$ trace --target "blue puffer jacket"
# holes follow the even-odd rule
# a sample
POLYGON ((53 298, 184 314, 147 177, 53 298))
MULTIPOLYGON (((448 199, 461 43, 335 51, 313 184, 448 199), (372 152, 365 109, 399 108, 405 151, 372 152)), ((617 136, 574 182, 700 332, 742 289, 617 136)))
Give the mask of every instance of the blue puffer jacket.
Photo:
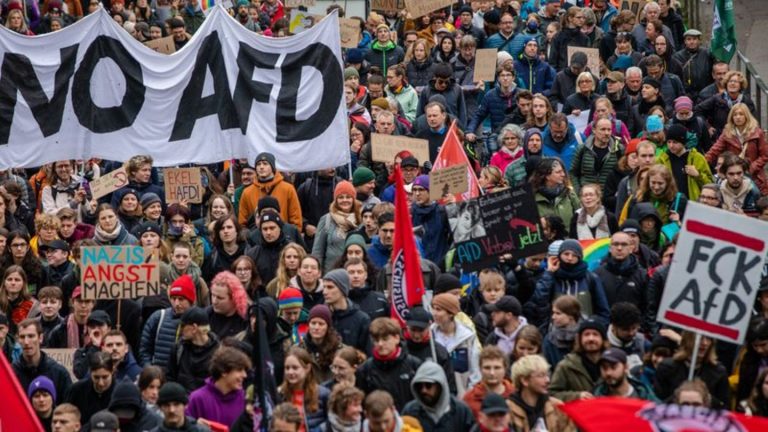
POLYGON ((557 72, 548 63, 541 61, 538 57, 534 58, 530 58, 523 54, 515 61, 514 65, 518 76, 523 82, 523 88, 530 90, 533 94, 540 93, 548 97, 550 95, 552 86, 557 72))
POLYGON ((506 110, 515 108, 515 104, 516 88, 507 95, 502 94, 498 83, 495 87, 487 92, 468 124, 466 131, 475 131, 479 125, 483 123, 486 118, 490 115, 491 126, 494 131, 501 125, 506 115, 506 110))
POLYGON ((434 202, 427 206, 413 205, 411 208, 412 221, 414 227, 421 226, 425 229, 422 238, 424 253, 424 257, 431 261, 438 263, 443 260, 451 244, 451 234, 445 209, 438 204, 434 202))
POLYGON ((605 33, 611 30, 610 26, 610 22, 612 18, 618 14, 618 9, 609 2, 606 3, 607 8, 603 15, 602 20, 597 24, 605 33))
POLYGON ((569 169, 573 157, 580 143, 584 142, 584 138, 580 136, 581 140, 577 139, 576 134, 580 133, 576 131, 573 125, 569 121, 565 142, 564 144, 560 145, 555 144, 550 132, 548 126, 543 130, 542 156, 547 157, 559 157, 563 162, 565 170, 569 169))
POLYGON ((139 354, 139 362, 142 367, 149 365, 156 365, 167 370, 171 354, 175 345, 180 318, 175 316, 172 308, 168 308, 156 311, 149 317, 143 329, 141 339, 139 354))

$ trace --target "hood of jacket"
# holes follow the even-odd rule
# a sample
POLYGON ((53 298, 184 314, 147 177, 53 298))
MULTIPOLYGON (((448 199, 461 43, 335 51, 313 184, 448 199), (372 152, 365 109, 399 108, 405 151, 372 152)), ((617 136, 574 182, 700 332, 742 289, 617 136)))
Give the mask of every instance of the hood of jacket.
POLYGON ((271 180, 265 182, 261 182, 257 178, 251 186, 255 187, 261 191, 262 195, 270 195, 278 184, 285 180, 283 176, 279 171, 276 172, 271 180))
POLYGON ((136 409, 136 415, 141 411, 142 405, 141 396, 138 387, 127 379, 123 379, 114 387, 108 409, 113 412, 116 407, 128 407, 136 409))
POLYGON ((450 409, 450 392, 445 372, 437 363, 430 361, 425 361, 418 369, 411 383, 411 390, 414 397, 434 422, 438 423, 441 417, 447 413, 450 409), (432 407, 426 405, 421 398, 419 393, 416 388, 417 383, 436 383, 441 389, 440 395, 436 404, 432 407))
POLYGON ((258 306, 260 310, 263 315, 263 318, 266 324, 266 331, 268 336, 273 335, 277 331, 277 327, 278 307, 274 299, 270 297, 263 297, 258 299, 258 306))
POLYGON ((646 217, 653 217, 657 224, 657 228, 661 228, 663 225, 662 221, 656 208, 651 203, 647 202, 639 202, 634 205, 630 213, 629 217, 639 222, 646 217))
MULTIPOLYGON (((454 319, 455 325, 456 326, 454 335, 448 342, 445 348, 450 352, 454 350, 458 346, 475 336, 474 331, 458 319, 454 319)), ((439 327, 433 323, 432 326, 433 331, 439 331, 439 327)))

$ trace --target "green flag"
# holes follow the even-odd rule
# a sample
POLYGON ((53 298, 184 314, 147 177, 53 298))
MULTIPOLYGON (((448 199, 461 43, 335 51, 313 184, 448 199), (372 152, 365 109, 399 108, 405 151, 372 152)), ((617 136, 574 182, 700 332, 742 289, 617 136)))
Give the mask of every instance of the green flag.
POLYGON ((714 7, 711 46, 711 52, 717 59, 725 62, 729 62, 736 52, 737 42, 735 32, 735 24, 733 8, 733 0, 714 0, 714 7))

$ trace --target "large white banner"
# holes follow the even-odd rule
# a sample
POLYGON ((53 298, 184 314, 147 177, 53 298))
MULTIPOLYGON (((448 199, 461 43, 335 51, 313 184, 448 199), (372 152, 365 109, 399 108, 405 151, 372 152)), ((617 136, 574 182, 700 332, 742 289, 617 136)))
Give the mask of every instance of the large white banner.
POLYGON ((60 31, 30 38, 4 29, 0 29, 0 168, 34 166, 62 159, 95 157, 123 161, 137 154, 151 154, 159 167, 187 163, 210 163, 232 158, 254 158, 260 151, 274 152, 279 168, 298 172, 344 165, 349 161, 348 137, 338 19, 335 13, 307 31, 289 38, 270 38, 251 33, 219 7, 212 11, 192 39, 181 50, 169 56, 155 52, 132 38, 102 10, 60 31))

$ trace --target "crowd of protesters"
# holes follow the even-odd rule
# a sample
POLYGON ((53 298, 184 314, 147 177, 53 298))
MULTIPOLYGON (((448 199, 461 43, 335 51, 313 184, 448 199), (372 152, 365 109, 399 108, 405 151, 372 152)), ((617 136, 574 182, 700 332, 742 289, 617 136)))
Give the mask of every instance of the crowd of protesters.
MULTIPOLYGON (((360 46, 345 50, 345 100, 349 117, 350 165, 311 172, 282 172, 274 155, 201 166, 204 204, 167 203, 161 172, 148 154, 125 161, 61 160, 38 168, 0 170, 0 346, 46 431, 198 431, 215 430, 330 431, 571 431, 577 428, 556 406, 573 400, 612 396, 734 410, 768 417, 768 277, 760 285, 745 343, 739 346, 704 337, 694 353, 694 333, 664 326, 655 318, 689 200, 768 222, 768 147, 743 75, 714 58, 702 42, 702 32, 685 26, 675 0, 648 1, 639 17, 610 0, 479 0, 414 18, 406 12, 376 12, 360 18, 360 46), (517 261, 507 254, 480 272, 463 273, 453 253, 460 238, 452 231, 446 209, 455 199, 432 201, 428 174, 453 122, 484 193, 531 185, 549 251, 517 261), (162 294, 135 299, 93 301, 83 298, 79 265, 83 246, 141 245, 159 260, 162 294), (390 317, 391 255, 395 232, 393 171, 396 164, 402 168, 426 292, 423 304, 410 309, 405 328, 390 317), (371 133, 423 138, 429 142, 429 160, 419 160, 407 150, 388 163, 373 160, 371 133), (129 184, 96 201, 87 183, 121 166, 127 170, 129 184), (476 49, 498 49, 495 80, 474 80, 476 49), (609 255, 591 271, 580 241, 608 238, 609 255), (46 353, 47 349, 73 349, 71 371, 46 353), (568 47, 595 48, 599 53, 599 70, 590 70, 588 55, 568 47), (695 380, 688 381, 688 369, 695 356, 695 380), (587 116, 583 131, 572 121, 587 116)), ((4 26, 25 36, 57 31, 101 7, 140 42, 172 35, 179 50, 206 18, 198 1, 5 0, 1 5, 4 26)), ((290 37, 289 10, 278 0, 238 0, 229 11, 245 28, 272 37, 290 37)))

